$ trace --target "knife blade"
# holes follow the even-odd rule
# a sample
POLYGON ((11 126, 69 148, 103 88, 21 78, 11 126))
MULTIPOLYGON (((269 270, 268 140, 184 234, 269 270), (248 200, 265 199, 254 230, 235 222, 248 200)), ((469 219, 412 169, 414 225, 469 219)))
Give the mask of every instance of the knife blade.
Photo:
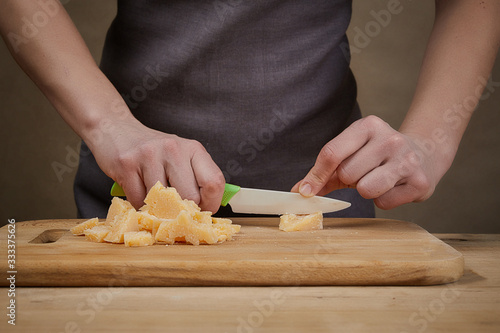
POLYGON ((226 184, 222 205, 229 203, 233 212, 242 213, 265 214, 274 214, 278 215, 291 213, 296 214, 310 214, 320 211, 324 213, 332 212, 344 209, 352 205, 348 202, 325 197, 317 196, 307 198, 298 193, 248 188, 244 188, 230 184, 226 184))
MULTIPOLYGON (((278 215, 291 213, 296 214, 308 214, 320 211, 326 213, 342 210, 351 206, 350 202, 325 197, 317 196, 307 198, 298 193, 280 191, 245 188, 230 184, 226 184, 221 206, 225 206, 230 203, 232 211, 237 213, 266 214, 278 215)), ((115 182, 111 190, 111 196, 125 196, 123 189, 115 182)))

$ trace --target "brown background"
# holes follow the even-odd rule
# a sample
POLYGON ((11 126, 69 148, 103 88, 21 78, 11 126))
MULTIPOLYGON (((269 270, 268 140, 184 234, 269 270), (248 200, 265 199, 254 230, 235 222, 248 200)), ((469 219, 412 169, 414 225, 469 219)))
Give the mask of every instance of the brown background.
MULTIPOLYGON (((4 45, 0 43, 0 105, 1 111, 0 154, 1 158, 0 187, 1 199, 0 226, 12 218, 18 221, 33 219, 77 217, 73 199, 72 184, 76 168, 70 151, 76 151, 79 139, 64 122, 31 81, 18 67, 4 45), (60 182, 53 169, 54 161, 67 166, 71 171, 63 175, 60 182)), ((408 204, 390 211, 377 211, 378 217, 401 219, 415 222, 432 232, 447 232, 500 233, 500 172, 500 136, 498 131, 500 123, 500 87, 496 87, 496 91, 480 103, 469 125, 454 163, 439 185, 434 195, 426 203, 408 204)), ((378 115, 394 127, 398 128, 411 101, 426 42, 433 23, 433 1, 401 0, 402 12, 392 16, 389 24, 372 34, 368 45, 354 44, 357 28, 364 32, 367 23, 374 21, 371 10, 379 11, 387 7, 388 0, 372 1, 359 1, 354 1, 354 13, 349 32, 352 45, 359 46, 361 51, 352 57, 352 67, 357 78, 359 89, 359 102, 365 115, 372 114, 378 115)), ((99 61, 106 31, 114 16, 116 9, 116 1, 80 0, 65 0, 65 6, 87 43, 95 59, 99 61)), ((493 82, 500 82, 500 61, 498 57, 492 76, 493 82)))

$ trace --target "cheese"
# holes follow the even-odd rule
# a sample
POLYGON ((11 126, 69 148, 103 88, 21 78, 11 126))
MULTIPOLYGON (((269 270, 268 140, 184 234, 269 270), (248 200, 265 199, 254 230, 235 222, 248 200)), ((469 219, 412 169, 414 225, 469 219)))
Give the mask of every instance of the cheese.
POLYGON ((70 229, 71 233, 74 235, 84 235, 85 230, 90 229, 100 224, 99 219, 97 218, 94 218, 87 220, 77 225, 70 229))
POLYGON ((192 215, 194 220, 198 222, 198 223, 211 225, 212 223, 212 216, 211 212, 207 211, 202 211, 204 212, 196 212, 193 214, 192 215))
POLYGON ((95 242, 125 243, 125 246, 145 246, 152 245, 156 242, 161 243, 173 244, 177 242, 189 243, 194 245, 222 243, 227 240, 231 240, 234 235, 240 231, 240 225, 233 225, 230 219, 212 218, 212 213, 208 211, 203 211, 192 201, 182 199, 175 189, 171 187, 166 188, 158 181, 151 189, 146 197, 144 206, 137 212, 129 202, 116 197, 112 200, 105 223, 99 222, 97 218, 86 221, 71 230, 76 234, 85 234, 86 239, 95 242))
POLYGON ((104 239, 112 229, 108 226, 103 225, 99 225, 89 229, 85 230, 84 235, 85 233, 85 239, 90 241, 97 242, 104 242, 104 239))
POLYGON ((136 232, 126 232, 124 235, 124 242, 125 246, 131 247, 136 246, 149 246, 154 244, 154 239, 151 233, 147 231, 140 231, 136 232))
POLYGON ((177 241, 183 241, 195 245, 199 245, 200 243, 213 244, 218 243, 218 235, 212 225, 212 223, 208 224, 197 220, 186 210, 182 210, 175 220, 167 220, 161 223, 155 236, 155 240, 169 244, 172 244, 177 241))
POLYGON ((139 226, 139 229, 142 230, 152 231, 154 222, 155 221, 159 219, 157 217, 150 214, 145 211, 139 211, 137 214, 139 226))
POLYGON ((177 217, 181 211, 185 210, 193 213, 201 210, 194 202, 187 200, 183 200, 177 192, 175 188, 170 187, 166 188, 158 181, 151 189, 147 195, 144 201, 148 207, 146 211, 150 214, 162 219, 172 219, 177 217))
POLYGON ((108 213, 106 219, 106 225, 110 226, 114 226, 113 225, 116 219, 120 219, 123 216, 130 210, 135 210, 134 208, 129 202, 118 197, 114 197, 110 206, 108 210, 108 213))
MULTIPOLYGON (((117 243, 124 243, 124 233, 132 231, 139 231, 138 214, 135 209, 131 209, 126 212, 121 219, 115 218, 111 231, 104 239, 106 242, 117 243)), ((120 215, 116 216, 119 217, 120 215)))
POLYGON ((216 232, 218 236, 218 242, 223 242, 227 240, 232 240, 232 236, 240 231, 241 227, 240 225, 234 225, 230 219, 220 218, 212 218, 213 224, 213 226, 216 230, 216 232))
POLYGON ((153 221, 153 227, 151 233, 154 238, 160 226, 163 221, 167 221, 167 219, 156 219, 154 220, 153 221))
POLYGON ((322 212, 318 212, 311 214, 307 215, 303 215, 287 214, 280 216, 280 220, 279 229, 287 232, 294 231, 300 231, 319 230, 323 229, 323 217, 322 212))

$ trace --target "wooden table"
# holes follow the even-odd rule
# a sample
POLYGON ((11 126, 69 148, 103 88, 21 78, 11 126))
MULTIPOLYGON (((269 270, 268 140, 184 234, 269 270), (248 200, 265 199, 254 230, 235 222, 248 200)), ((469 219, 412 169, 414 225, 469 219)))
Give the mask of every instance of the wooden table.
MULTIPOLYGON (((465 274, 459 281, 451 284, 420 287, 177 287, 146 287, 142 288, 121 286, 117 282, 115 288, 18 288, 16 292, 17 315, 15 327, 8 325, 5 314, 1 316, 0 332, 144 332, 148 331, 199 332, 417 332, 500 332, 500 235, 448 234, 435 235, 463 253, 465 258, 465 274)), ((8 288, 2 288, 2 300, 7 298, 8 288)), ((6 302, 2 301, 2 308, 5 313, 6 302)))

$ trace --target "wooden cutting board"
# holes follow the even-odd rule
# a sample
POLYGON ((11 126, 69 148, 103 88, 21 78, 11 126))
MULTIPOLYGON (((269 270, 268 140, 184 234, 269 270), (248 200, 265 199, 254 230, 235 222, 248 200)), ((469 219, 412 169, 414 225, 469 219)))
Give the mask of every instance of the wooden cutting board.
MULTIPOLYGON (((148 247, 129 248, 121 244, 93 243, 85 240, 83 236, 74 236, 69 232, 69 228, 84 220, 46 220, 21 222, 15 223, 15 252, 16 286, 235 286, 276 285, 429 285, 457 281, 463 274, 464 260, 462 254, 413 223, 386 219, 325 219, 325 230, 287 233, 278 230, 279 218, 234 218, 233 223, 242 225, 241 232, 231 241, 216 245, 156 245, 148 247)), ((7 266, 7 226, 0 229, 0 264, 2 272, 11 271, 7 266)), ((8 281, 1 278, 1 285, 6 286, 8 281)))

